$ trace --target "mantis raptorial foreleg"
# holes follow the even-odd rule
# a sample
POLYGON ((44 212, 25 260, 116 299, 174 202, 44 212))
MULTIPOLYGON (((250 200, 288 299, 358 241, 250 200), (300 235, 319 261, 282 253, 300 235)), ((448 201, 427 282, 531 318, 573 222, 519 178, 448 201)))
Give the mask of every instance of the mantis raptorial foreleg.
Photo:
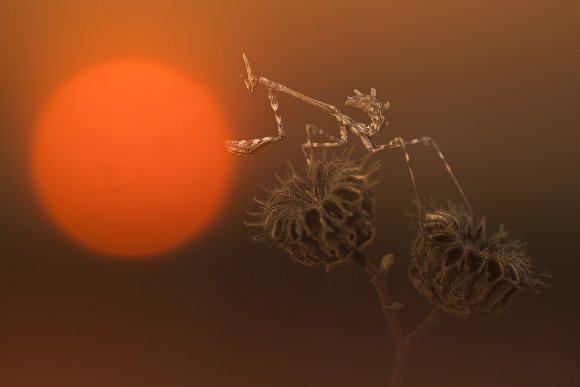
POLYGON ((259 148, 270 143, 279 141, 287 135, 280 115, 278 111, 279 105, 278 101, 273 91, 271 89, 268 94, 268 98, 272 109, 274 113, 277 126, 278 136, 269 136, 248 140, 230 140, 225 143, 228 150, 232 153, 238 155, 248 155, 254 152, 259 148))

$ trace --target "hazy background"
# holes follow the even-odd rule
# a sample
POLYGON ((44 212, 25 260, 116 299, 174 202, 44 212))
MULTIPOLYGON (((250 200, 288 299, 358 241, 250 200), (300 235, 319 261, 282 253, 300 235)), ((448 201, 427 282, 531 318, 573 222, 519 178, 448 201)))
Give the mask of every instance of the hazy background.
MULTIPOLYGON (((280 95, 281 112, 290 136, 283 142, 266 148, 253 158, 236 158, 236 178, 228 203, 207 232, 177 251, 153 261, 135 262, 106 259, 71 242, 42 214, 29 181, 27 147, 36 116, 47 96, 67 77, 96 63, 126 57, 146 58, 174 66, 210 88, 221 103, 237 139, 275 134, 275 123, 262 88, 250 97, 236 73, 244 49, 257 73, 340 107, 354 87, 366 91, 375 86, 380 99, 392 102, 387 119, 392 123, 379 138, 385 142, 394 136, 433 136, 444 150, 478 213, 488 215, 494 225, 504 221, 513 234, 529 242, 529 253, 554 273, 553 286, 542 295, 522 294, 508 312, 496 318, 444 321, 421 342, 406 371, 407 386, 456 387, 580 386, 578 220, 580 120, 580 7, 577 1, 302 1, 261 1, 227 2, 124 0, 108 1, 0 0, 0 385, 8 387, 77 387, 384 386, 392 354, 391 343, 376 295, 361 270, 350 266, 329 275, 293 264, 281 251, 251 242, 243 222, 255 196, 263 196, 259 185, 273 183, 274 173, 284 173, 287 159, 302 169, 300 147, 307 121, 334 132, 334 122, 323 113, 280 95)), ((397 261, 388 286, 405 307, 400 316, 407 330, 429 310, 406 280, 407 253, 414 234, 404 213, 412 211, 410 187, 400 152, 379 154, 384 163, 379 175, 377 224, 380 234, 368 254, 395 253, 397 261)), ((435 155, 426 147, 411 148, 422 195, 458 200, 435 155)))

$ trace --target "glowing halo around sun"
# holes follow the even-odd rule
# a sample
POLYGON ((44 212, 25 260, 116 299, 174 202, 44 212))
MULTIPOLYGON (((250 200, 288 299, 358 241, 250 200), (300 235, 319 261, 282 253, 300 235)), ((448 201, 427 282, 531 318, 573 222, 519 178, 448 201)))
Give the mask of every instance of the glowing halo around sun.
POLYGON ((40 114, 33 134, 31 150, 31 177, 42 206, 57 225, 69 236, 83 245, 109 256, 135 258, 151 257, 178 247, 205 229, 218 214, 228 194, 232 172, 232 160, 222 144, 228 136, 229 128, 221 109, 207 90, 179 72, 167 66, 144 60, 121 60, 95 66, 71 78, 61 85, 45 104, 40 114))

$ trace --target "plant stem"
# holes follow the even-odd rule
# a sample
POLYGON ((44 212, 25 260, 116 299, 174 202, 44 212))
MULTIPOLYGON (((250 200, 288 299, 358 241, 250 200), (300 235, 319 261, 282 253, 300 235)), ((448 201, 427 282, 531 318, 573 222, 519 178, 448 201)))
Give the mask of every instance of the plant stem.
POLYGON ((433 325, 441 320, 445 313, 441 308, 433 308, 427 317, 417 325, 413 331, 406 336, 404 345, 400 351, 396 350, 391 371, 389 387, 397 387, 401 385, 401 372, 405 366, 414 348, 413 347, 418 341, 433 325))
POLYGON ((369 259, 363 256, 363 265, 369 276, 370 281, 374 285, 380 300, 385 318, 391 334, 393 337, 395 343, 395 347, 399 350, 404 346, 405 339, 400 326, 398 318, 395 312, 391 307, 392 303, 393 303, 385 283, 380 272, 369 259))
POLYGON ((395 345, 395 350, 389 382, 389 387, 399 387, 401 384, 401 372, 412 352, 413 347, 422 336, 436 323, 444 316, 444 311, 440 308, 434 308, 425 319, 421 322, 406 336, 403 334, 398 317, 392 306, 392 299, 387 288, 382 274, 370 260, 364 255, 356 250, 354 257, 357 262, 364 268, 369 276, 369 279, 375 288, 379 297, 387 324, 395 345))
POLYGON ((445 316, 445 312, 440 308, 435 307, 431 310, 429 314, 407 337, 406 342, 411 346, 415 344, 433 325, 437 323, 445 316))

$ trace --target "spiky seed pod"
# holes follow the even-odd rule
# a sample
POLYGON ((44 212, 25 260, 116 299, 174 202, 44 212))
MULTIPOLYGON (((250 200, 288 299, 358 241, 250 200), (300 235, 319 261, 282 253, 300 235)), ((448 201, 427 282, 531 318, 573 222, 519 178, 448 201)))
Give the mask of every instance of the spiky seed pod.
POLYGON ((525 251, 525 246, 521 241, 510 239, 503 227, 489 237, 486 236, 486 219, 475 220, 464 207, 449 205, 444 208, 431 207, 421 219, 423 230, 419 229, 419 234, 413 243, 411 252, 412 260, 409 270, 409 276, 416 289, 432 303, 441 307, 449 313, 457 317, 462 318, 479 315, 494 315, 506 309, 515 294, 524 289, 536 290, 541 286, 549 286, 550 274, 536 268, 525 251))
POLYGON ((258 220, 246 224, 259 228, 259 232, 253 239, 271 241, 290 255, 292 259, 307 266, 330 268, 346 262, 354 251, 369 244, 374 237, 375 229, 373 222, 374 208, 374 199, 371 189, 374 183, 369 180, 370 175, 378 169, 378 162, 367 167, 363 161, 355 161, 345 154, 340 157, 329 161, 316 157, 308 167, 304 176, 299 175, 291 166, 286 178, 278 178, 279 185, 267 190, 268 195, 265 201, 257 200, 259 207, 258 211, 250 214, 255 216, 258 220))

